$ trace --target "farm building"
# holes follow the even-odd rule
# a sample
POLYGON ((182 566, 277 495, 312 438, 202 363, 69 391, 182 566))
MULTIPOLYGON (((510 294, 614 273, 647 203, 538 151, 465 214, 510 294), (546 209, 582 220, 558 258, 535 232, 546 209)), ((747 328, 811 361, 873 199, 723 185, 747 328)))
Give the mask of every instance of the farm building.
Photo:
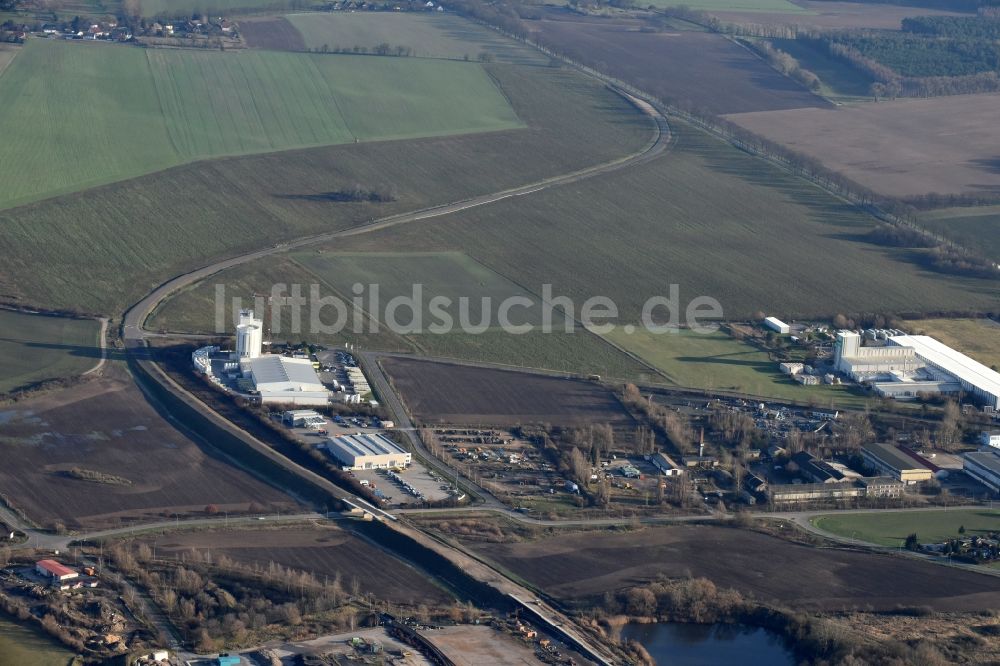
POLYGON ((667 476, 680 476, 682 473, 682 469, 678 466, 674 460, 664 453, 658 452, 652 456, 651 461, 654 466, 663 474, 667 476))
POLYGON ((79 577, 79 573, 72 569, 54 560, 47 559, 36 562, 35 569, 38 574, 50 579, 55 583, 74 579, 79 577))
POLYGON ((349 470, 404 468, 411 463, 412 455, 384 436, 379 434, 358 434, 334 437, 330 438, 325 446, 329 453, 340 462, 343 468, 349 470))
POLYGON ((878 472, 896 479, 908 485, 933 479, 933 471, 900 449, 890 444, 882 443, 870 443, 862 446, 861 453, 864 461, 878 472))
POLYGON ((790 326, 778 319, 772 316, 770 316, 765 318, 764 323, 766 327, 779 333, 780 334, 785 335, 790 332, 790 326))
POLYGON ((986 450, 964 454, 964 469, 967 474, 995 492, 1000 492, 1000 453, 994 450, 986 450))
POLYGON ((290 358, 277 355, 266 355, 241 359, 241 368, 243 376, 251 381, 255 391, 259 393, 262 403, 283 403, 299 405, 326 405, 329 401, 329 393, 320 380, 310 360, 290 358))

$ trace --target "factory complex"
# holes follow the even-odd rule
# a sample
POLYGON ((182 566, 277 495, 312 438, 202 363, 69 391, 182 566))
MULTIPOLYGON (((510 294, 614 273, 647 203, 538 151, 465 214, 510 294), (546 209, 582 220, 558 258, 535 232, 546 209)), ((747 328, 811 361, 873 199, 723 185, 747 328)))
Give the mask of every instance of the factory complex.
POLYGON ((834 361, 836 370, 859 382, 870 384, 878 395, 903 400, 914 399, 922 395, 967 393, 992 411, 1000 408, 1000 374, 966 355, 945 345, 931 337, 920 335, 903 335, 869 336, 876 344, 862 346, 862 334, 852 331, 838 331, 837 336, 834 361))
POLYGON ((404 450, 391 440, 380 434, 360 433, 356 434, 331 437, 325 445, 326 450, 346 470, 391 469, 403 469, 412 463, 412 454, 404 450))

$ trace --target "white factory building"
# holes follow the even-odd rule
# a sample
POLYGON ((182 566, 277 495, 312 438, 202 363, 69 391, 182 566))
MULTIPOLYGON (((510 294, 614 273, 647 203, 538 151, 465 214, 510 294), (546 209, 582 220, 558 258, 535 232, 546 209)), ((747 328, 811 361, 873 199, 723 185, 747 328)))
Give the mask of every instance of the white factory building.
POLYGON ((230 382, 236 382, 240 389, 258 394, 262 404, 287 404, 305 406, 326 406, 329 402, 330 394, 320 379, 312 362, 307 358, 292 358, 279 355, 262 354, 263 336, 263 322, 255 317, 253 310, 240 310, 236 331, 236 351, 224 351, 216 346, 203 347, 192 353, 192 362, 196 370, 222 385, 220 378, 225 377, 230 382))
POLYGON ((236 352, 239 359, 254 358, 261 356, 263 329, 263 321, 255 318, 253 310, 240 310, 236 333, 236 352))
POLYGON ((995 492, 1000 492, 1000 452, 992 450, 964 453, 964 470, 966 474, 979 481, 995 492))
POLYGON ((412 455, 381 434, 366 434, 360 434, 331 437, 325 446, 328 452, 347 470, 352 470, 405 468, 412 462, 412 455))
POLYGON ((982 364, 928 336, 900 335, 888 337, 885 346, 861 346, 861 335, 852 331, 840 331, 837 335, 834 361, 836 369, 858 381, 871 383, 878 395, 898 399, 912 399, 924 394, 965 392, 989 407, 1000 410, 1000 374, 982 364))
POLYGON ((243 376, 251 381, 263 404, 273 404, 278 403, 311 406, 322 406, 328 404, 330 394, 319 378, 310 360, 291 358, 278 355, 264 355, 241 359, 240 365, 243 376))

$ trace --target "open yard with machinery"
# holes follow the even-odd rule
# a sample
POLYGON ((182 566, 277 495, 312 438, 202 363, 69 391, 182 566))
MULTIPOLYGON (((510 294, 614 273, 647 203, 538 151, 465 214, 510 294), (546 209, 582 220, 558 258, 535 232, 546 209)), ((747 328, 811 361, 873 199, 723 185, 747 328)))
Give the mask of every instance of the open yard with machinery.
POLYGON ((95 320, 27 314, 0 309, 0 394, 47 380, 71 377, 83 373, 96 365, 101 357, 99 339, 100 324, 95 320))
POLYGON ((947 345, 961 351, 989 367, 1000 367, 1000 322, 986 318, 976 319, 928 319, 909 322, 908 328, 933 337, 947 345))
MULTIPOLYGON (((345 239, 332 250, 461 250, 498 273, 529 287, 551 283, 553 295, 569 296, 579 313, 583 303, 597 293, 612 298, 618 309, 617 325, 640 322, 643 308, 652 296, 670 297, 670 285, 676 285, 679 323, 684 323, 686 305, 701 295, 717 299, 726 319, 749 317, 756 311, 779 312, 792 319, 828 315, 838 312, 987 309, 994 307, 1000 286, 987 280, 960 279, 926 271, 911 261, 905 251, 881 247, 866 240, 876 223, 874 218, 807 183, 681 123, 671 121, 678 138, 669 153, 662 158, 596 179, 506 200, 423 223, 401 226, 345 239)), ((667 307, 656 307, 658 321, 669 319, 667 307)))
POLYGON ((586 19, 560 11, 550 11, 544 20, 529 24, 536 37, 552 48, 584 64, 601 67, 606 72, 670 103, 718 114, 810 107, 827 107, 827 102, 771 68, 757 56, 719 34, 693 31, 659 32, 640 31, 642 25, 634 20, 586 19))
POLYGON ((641 328, 629 335, 619 328, 607 336, 617 345, 633 353, 662 371, 671 381, 679 386, 739 392, 757 396, 804 402, 813 400, 819 405, 850 403, 854 405, 863 402, 863 398, 850 394, 844 386, 803 386, 781 373, 777 362, 770 359, 767 353, 722 332, 699 334, 683 328, 676 333, 655 334, 641 328))
POLYGON ((601 597, 604 592, 657 579, 661 575, 671 577, 705 577, 722 587, 730 587, 759 600, 805 610, 837 610, 869 605, 875 609, 893 610, 898 606, 928 606, 937 610, 979 610, 1000 604, 1000 584, 995 577, 959 570, 944 569, 937 565, 907 558, 844 550, 819 549, 744 530, 709 526, 673 526, 622 532, 560 534, 533 541, 503 544, 468 542, 469 547, 558 598, 580 602, 601 597))
POLYGON ((881 546, 898 547, 903 545, 907 536, 915 532, 920 543, 933 543, 960 537, 959 528, 964 526, 966 536, 984 536, 989 533, 1000 532, 1000 510, 983 509, 961 509, 945 511, 901 512, 885 513, 841 513, 819 516, 810 521, 817 527, 841 536, 870 542, 881 546))
POLYGON ((400 46, 411 49, 410 56, 415 57, 478 60, 481 54, 501 62, 517 64, 545 64, 548 59, 535 50, 503 37, 494 31, 453 14, 403 12, 399 13, 377 12, 334 12, 330 13, 304 13, 287 15, 285 19, 301 33, 307 48, 334 51, 362 47, 370 50, 380 44, 387 44, 394 48, 400 46))
POLYGON ((504 664, 510 666, 532 666, 540 663, 531 645, 505 635, 489 626, 459 625, 439 629, 423 634, 457 666, 480 666, 484 664, 504 664))
POLYGON ((111 367, 112 376, 20 401, 0 412, 0 451, 5 462, 0 468, 0 486, 11 503, 44 527, 60 523, 70 528, 113 526, 140 518, 162 520, 178 515, 204 515, 209 504, 231 512, 247 511, 252 502, 260 507, 295 508, 298 503, 187 437, 166 420, 147 402, 142 392, 124 374, 124 368, 111 367))
POLYGON ((4 142, 0 150, 0 175, 5 185, 0 194, 0 206, 8 206, 136 176, 202 158, 266 152, 309 146, 518 128, 522 125, 500 92, 478 64, 398 58, 296 54, 254 51, 231 53, 203 50, 138 49, 120 45, 80 44, 51 40, 32 40, 0 79, 0 94, 14 101, 0 109, 0 121, 17 139, 4 142))
POLYGON ((795 0, 796 11, 751 10, 739 10, 705 9, 726 22, 796 26, 824 30, 862 28, 900 30, 902 18, 919 16, 962 15, 957 13, 922 7, 914 7, 889 4, 871 3, 838 2, 823 0, 795 0))
MULTIPOLYGON (((199 163, 65 197, 0 212, 0 248, 6 260, 0 268, 0 293, 9 299, 90 312, 118 312, 170 276, 207 263, 211 258, 262 247, 290 238, 357 225, 372 218, 495 191, 621 157, 642 148, 652 135, 650 121, 612 91, 571 71, 544 68, 489 65, 494 80, 527 127, 519 130, 408 141, 364 143, 199 163), (342 200, 355 187, 394 195, 394 201, 380 202, 342 200)), ((444 62, 450 66, 479 68, 474 64, 444 62)), ((439 61, 409 59, 435 67, 439 61)), ((406 60, 358 56, 361 60, 406 60)))
POLYGON ((1000 262, 1000 206, 985 206, 981 207, 962 207, 939 209, 920 213, 918 217, 920 225, 935 233, 950 239, 966 247, 974 248, 979 252, 995 260, 1000 262))
POLYGON ((427 579, 424 574, 375 545, 345 529, 325 523, 306 526, 268 529, 217 530, 170 534, 152 540, 146 539, 160 557, 180 556, 191 550, 210 551, 214 558, 225 556, 237 562, 266 569, 272 563, 311 573, 320 580, 332 582, 339 575, 344 590, 350 593, 355 585, 361 592, 374 594, 380 600, 408 604, 446 604, 452 599, 451 595, 427 579))
POLYGON ((730 120, 758 134, 822 161, 825 165, 874 190, 888 195, 902 197, 932 193, 951 194, 996 195, 1000 190, 1000 171, 997 167, 997 156, 1000 152, 1000 139, 991 120, 1000 110, 1000 94, 978 94, 920 99, 901 99, 827 109, 799 109, 729 115, 730 120))
POLYGON ((424 424, 511 425, 540 422, 562 425, 574 425, 590 423, 608 423, 620 427, 629 426, 634 422, 610 390, 596 383, 501 370, 395 357, 385 357, 380 361, 414 417, 424 424))

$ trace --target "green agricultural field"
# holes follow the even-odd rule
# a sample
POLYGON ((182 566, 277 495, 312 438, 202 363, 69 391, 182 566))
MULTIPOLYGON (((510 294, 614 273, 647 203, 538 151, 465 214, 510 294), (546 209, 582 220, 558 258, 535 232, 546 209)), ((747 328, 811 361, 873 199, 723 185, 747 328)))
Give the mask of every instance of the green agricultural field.
MULTIPOLYGON (((643 148, 651 136, 651 122, 615 93, 575 72, 553 68, 488 65, 489 73, 528 128, 521 130, 448 136, 410 141, 370 142, 195 163, 89 191, 0 212, 0 294, 19 302, 83 312, 119 313, 165 279, 209 262, 212 258, 257 249, 285 240, 354 226, 375 218, 509 188, 618 158, 643 148), (357 186, 395 196, 388 202, 343 202, 336 196, 357 186)), ((395 67, 403 61, 479 69, 479 65, 411 59, 392 59, 395 67)), ((390 59, 325 56, 339 63, 390 59)))
POLYGON ((493 31, 452 14, 335 12, 291 14, 285 17, 303 36, 307 48, 320 50, 325 46, 330 50, 350 49, 356 46, 370 48, 385 43, 393 47, 404 46, 412 49, 411 56, 420 57, 476 60, 483 53, 499 61, 518 64, 535 64, 547 62, 537 51, 501 36, 493 31))
POLYGON ((630 334, 619 328, 607 335, 608 339, 662 371, 677 386, 731 391, 763 397, 802 402, 814 401, 819 407, 832 405, 856 407, 864 405, 864 397, 849 392, 845 386, 802 386, 780 373, 777 363, 771 360, 766 353, 746 343, 736 340, 722 332, 700 334, 682 328, 675 333, 656 334, 641 328, 630 334))
POLYGON ((810 520, 815 526, 841 536, 858 539, 882 546, 897 547, 902 545, 909 534, 916 533, 920 543, 933 543, 959 537, 959 527, 964 525, 967 536, 1000 531, 1000 511, 983 509, 963 509, 957 510, 862 513, 842 513, 819 516, 810 520))
POLYGON ((959 350, 989 367, 1000 368, 1000 323, 987 319, 926 319, 909 322, 906 327, 916 333, 929 335, 949 346, 959 350))
POLYGON ((306 9, 323 3, 310 0, 139 0, 143 17, 155 17, 159 16, 172 17, 190 16, 194 14, 205 15, 223 14, 228 15, 243 13, 274 12, 306 9))
POLYGON ((223 53, 212 51, 140 49, 117 45, 69 43, 53 40, 31 40, 0 79, 0 96, 13 100, 0 108, 0 125, 12 131, 0 147, 0 206, 8 206, 144 174, 198 159, 372 140, 420 137, 515 128, 522 125, 494 83, 477 64, 413 59, 254 52, 223 53))
POLYGON ((988 206, 986 207, 965 207, 941 209, 919 214, 919 223, 929 230, 985 255, 1000 262, 1000 206, 988 206))
POLYGON ((27 314, 0 309, 0 394, 42 381, 76 376, 95 366, 100 360, 99 332, 100 326, 95 320, 76 319, 27 314))
POLYGON ((651 4, 657 7, 673 7, 683 5, 693 9, 707 12, 720 11, 761 12, 791 14, 811 14, 812 12, 787 0, 694 0, 690 2, 677 0, 649 0, 651 1, 642 5, 651 4))
POLYGON ((1000 291, 998 283, 929 273, 907 260, 905 251, 877 246, 865 240, 876 220, 805 182, 673 119, 677 140, 667 155, 650 163, 589 180, 499 202, 419 224, 404 225, 342 240, 336 250, 460 250, 535 293, 549 283, 553 294, 571 297, 578 306, 594 295, 606 295, 616 303, 623 323, 638 322, 647 299, 669 294, 670 284, 676 284, 682 308, 697 296, 710 296, 720 301, 725 319, 747 318, 758 310, 799 318, 853 312, 994 308, 1000 291))
MULTIPOLYGON (((638 381, 653 381, 656 375, 596 336, 576 327, 567 333, 558 314, 553 315, 559 331, 548 334, 538 331, 541 315, 539 298, 460 253, 371 253, 341 254, 308 252, 264 261, 227 271, 209 283, 183 292, 168 301, 152 316, 149 326, 155 330, 214 333, 215 284, 225 284, 227 310, 233 311, 231 296, 241 296, 245 305, 252 303, 251 294, 268 293, 274 284, 301 284, 305 296, 316 283, 322 296, 339 298, 349 319, 343 332, 318 332, 312 328, 313 309, 304 307, 296 329, 289 309, 284 310, 277 328, 273 324, 273 312, 262 305, 273 339, 305 339, 328 344, 356 343, 367 349, 419 353, 431 356, 605 376, 638 381), (413 284, 420 284, 424 302, 421 333, 395 334, 386 327, 385 307, 393 298, 412 295, 413 284), (512 309, 510 319, 512 325, 531 324, 535 329, 523 335, 506 334, 497 324, 497 310, 502 300, 515 296, 535 304, 530 310, 512 309), (432 296, 447 297, 455 304, 441 309, 455 324, 453 331, 430 328, 443 320, 427 307, 432 296), (469 299, 468 322, 478 326, 488 311, 490 327, 478 333, 462 329, 459 298, 469 299), (353 284, 363 284, 360 332, 354 328, 353 284), (378 308, 371 307, 372 285, 378 285, 378 308), (369 316, 376 309, 380 312, 377 333, 369 316), (483 308, 483 298, 491 299, 492 306, 487 312, 483 308)), ((317 311, 323 326, 335 327, 338 315, 335 306, 327 305, 317 311)), ((397 321, 406 326, 413 320, 408 308, 399 309, 397 321)), ((232 316, 222 332, 232 331, 232 316)))

